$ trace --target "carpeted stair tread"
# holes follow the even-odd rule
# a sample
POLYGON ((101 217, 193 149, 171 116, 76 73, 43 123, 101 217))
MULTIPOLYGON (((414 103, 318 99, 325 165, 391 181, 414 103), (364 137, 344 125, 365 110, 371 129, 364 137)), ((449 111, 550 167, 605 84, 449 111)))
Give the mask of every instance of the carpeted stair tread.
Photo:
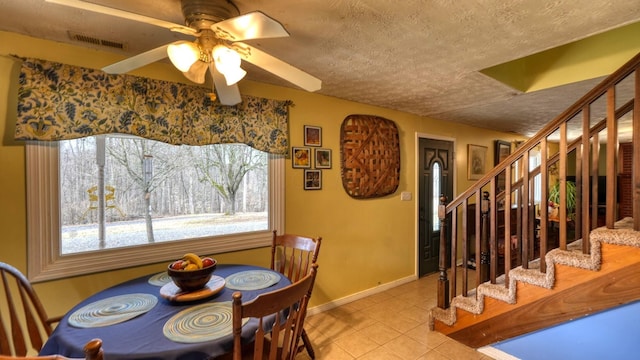
POLYGON ((555 264, 557 264, 595 271, 599 270, 602 262, 601 249, 602 243, 627 246, 640 247, 640 232, 633 230, 633 218, 625 218, 615 223, 613 230, 605 227, 597 228, 590 233, 590 254, 582 254, 582 239, 575 241, 567 245, 567 250, 554 249, 548 252, 545 257, 546 263, 546 273, 539 272, 540 263, 538 259, 529 263, 529 269, 519 267, 512 269, 509 273, 509 287, 505 286, 504 275, 495 285, 488 282, 481 284, 466 297, 459 295, 452 300, 449 309, 432 308, 430 312, 430 326, 433 331, 435 319, 451 327, 456 321, 456 308, 461 309, 477 315, 484 311, 484 297, 487 296, 511 304, 516 304, 516 297, 517 281, 549 289, 553 288, 555 281, 555 264))

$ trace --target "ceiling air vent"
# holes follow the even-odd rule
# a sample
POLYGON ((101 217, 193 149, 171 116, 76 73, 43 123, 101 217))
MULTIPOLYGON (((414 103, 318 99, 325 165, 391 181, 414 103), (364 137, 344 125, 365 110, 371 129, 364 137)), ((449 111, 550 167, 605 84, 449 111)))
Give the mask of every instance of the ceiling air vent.
POLYGON ((125 50, 126 48, 125 44, 120 42, 109 40, 101 39, 94 37, 69 31, 68 33, 71 40, 90 44, 118 49, 125 50))

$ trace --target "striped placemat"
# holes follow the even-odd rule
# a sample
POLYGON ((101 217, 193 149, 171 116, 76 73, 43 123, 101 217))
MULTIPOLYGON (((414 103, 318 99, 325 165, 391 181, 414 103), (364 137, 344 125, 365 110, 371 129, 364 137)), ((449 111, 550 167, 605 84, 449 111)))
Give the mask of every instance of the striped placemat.
MULTIPOLYGON (((163 328, 164 335, 169 339, 176 342, 185 343, 194 343, 210 341, 224 336, 232 334, 232 303, 229 301, 225 302, 216 302, 197 305, 184 310, 175 315, 166 322, 163 328)), ((243 319, 243 325, 250 319, 243 319)))
POLYGON ((227 288, 235 290, 255 290, 267 288, 279 282, 281 275, 276 272, 268 270, 248 270, 233 274, 225 278, 226 286, 227 288))
POLYGON ((171 278, 166 271, 154 275, 152 276, 148 279, 148 283, 155 286, 163 286, 168 283, 173 281, 172 280, 171 278))
POLYGON ((68 321, 70 325, 81 328, 87 328, 102 327, 111 325, 126 321, 145 313, 152 309, 158 303, 158 299, 155 295, 140 293, 129 294, 116 296, 100 300, 89 304, 77 310, 69 317, 68 321))

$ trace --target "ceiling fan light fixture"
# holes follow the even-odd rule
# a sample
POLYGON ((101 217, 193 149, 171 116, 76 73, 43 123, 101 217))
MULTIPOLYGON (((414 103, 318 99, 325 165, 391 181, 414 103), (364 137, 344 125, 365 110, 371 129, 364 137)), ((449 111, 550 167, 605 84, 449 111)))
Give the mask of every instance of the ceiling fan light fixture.
POLYGON ((199 60, 194 62, 187 72, 183 72, 183 75, 189 80, 193 82, 198 84, 202 84, 205 82, 205 78, 208 67, 208 63, 199 60))
POLYGON ((227 85, 230 86, 235 84, 239 81, 246 75, 246 71, 241 68, 241 57, 235 50, 223 45, 216 45, 212 52, 213 57, 216 68, 220 73, 224 75, 227 85))
POLYGON ((234 85, 242 79, 243 79, 246 74, 246 71, 239 67, 238 68, 229 70, 225 73, 223 74, 225 78, 227 85, 230 86, 234 85))
POLYGON ((196 44, 192 42, 185 41, 181 41, 176 43, 170 44, 167 48, 167 53, 169 58, 175 67, 179 69, 182 72, 188 72, 191 67, 200 57, 200 50, 196 44))

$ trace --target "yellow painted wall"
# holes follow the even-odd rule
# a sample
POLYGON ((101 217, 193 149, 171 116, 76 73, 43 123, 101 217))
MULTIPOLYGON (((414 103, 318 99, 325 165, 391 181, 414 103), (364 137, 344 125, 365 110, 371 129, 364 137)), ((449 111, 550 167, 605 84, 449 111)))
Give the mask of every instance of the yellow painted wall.
POLYGON ((525 92, 532 92, 558 86, 608 75, 615 71, 640 51, 640 21, 625 26, 588 37, 583 39, 485 69, 482 72, 518 90, 525 92))
MULTIPOLYGON (((456 139, 457 193, 472 183, 466 180, 466 149, 468 143, 488 146, 487 164, 493 164, 493 143, 494 139, 513 140, 514 135, 465 126, 292 89, 243 81, 240 86, 242 93, 269 98, 292 100, 295 105, 290 110, 291 146, 303 146, 303 125, 322 126, 322 146, 333 150, 333 168, 322 171, 323 185, 320 191, 303 191, 303 170, 292 168, 289 160, 286 166, 286 232, 324 237, 319 261, 320 267, 311 307, 325 304, 397 280, 415 276, 416 254, 415 203, 416 199, 415 148, 416 132, 456 139), (399 128, 401 147, 401 178, 397 192, 384 198, 361 200, 352 199, 343 190, 340 175, 339 129, 343 119, 350 114, 373 114, 393 120, 399 128), (413 201, 399 201, 402 190, 413 193, 413 201)), ((16 87, 8 82, 18 69, 10 58, 0 57, 0 176, 0 227, 2 234, 0 245, 0 261, 9 262, 25 272, 27 263, 25 185, 25 160, 23 143, 12 140, 17 105, 16 87)), ((121 270, 35 284, 50 314, 62 314, 82 299, 100 290, 128 279, 163 270, 166 264, 160 263, 147 266, 128 268, 126 263, 121 270)), ((0 55, 14 54, 25 57, 32 57, 92 68, 100 68, 122 58, 112 54, 0 32, 0 55)), ((248 263, 267 266, 270 255, 267 248, 248 251, 214 255, 222 263, 248 263)), ((170 64, 155 63, 133 74, 173 81, 185 82, 181 75, 170 64)))

